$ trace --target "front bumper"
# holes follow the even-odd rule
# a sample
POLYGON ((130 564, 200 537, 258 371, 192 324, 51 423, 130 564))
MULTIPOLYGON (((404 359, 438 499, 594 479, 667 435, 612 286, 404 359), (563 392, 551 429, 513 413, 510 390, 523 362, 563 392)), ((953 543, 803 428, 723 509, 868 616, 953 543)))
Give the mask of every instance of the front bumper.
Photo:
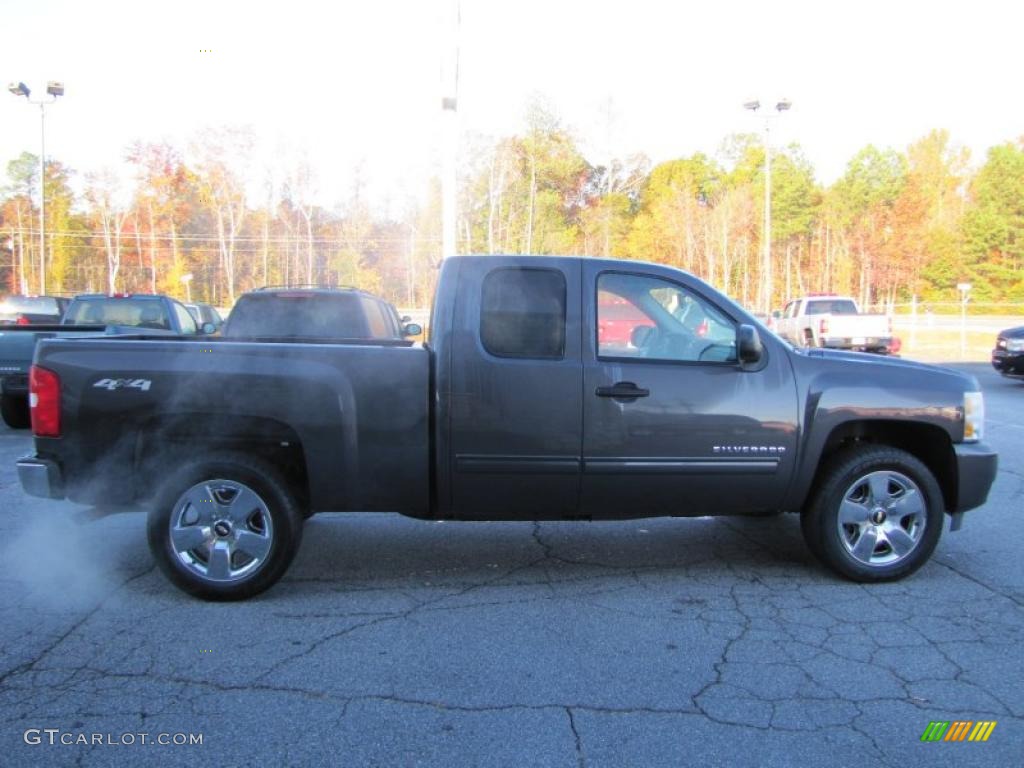
POLYGON ((65 497, 63 479, 60 466, 54 461, 33 456, 25 456, 17 461, 17 472, 23 490, 30 495, 50 499, 61 499, 65 497))
POLYGON ((998 454, 984 443, 961 443, 954 446, 957 476, 957 495, 955 507, 949 512, 960 513, 981 506, 986 502, 991 486, 995 479, 998 466, 998 454))
POLYGON ((1020 376, 1024 377, 1024 352, 1012 351, 1008 351, 1004 349, 996 348, 992 350, 991 361, 992 365, 998 372, 1008 376, 1020 376))

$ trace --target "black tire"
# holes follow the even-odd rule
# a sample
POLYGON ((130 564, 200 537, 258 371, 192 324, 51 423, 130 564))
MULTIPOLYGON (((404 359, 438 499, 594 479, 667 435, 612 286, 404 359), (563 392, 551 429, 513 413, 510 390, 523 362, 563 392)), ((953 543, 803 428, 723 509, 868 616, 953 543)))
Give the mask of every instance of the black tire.
POLYGON ((29 406, 27 397, 5 394, 0 397, 0 415, 7 426, 13 429, 25 429, 30 427, 31 423, 29 406))
POLYGON ((916 457, 900 449, 877 445, 859 445, 841 451, 826 465, 807 505, 801 514, 801 528, 808 547, 823 564, 839 574, 855 581, 866 583, 898 580, 915 572, 930 558, 940 538, 944 521, 944 504, 941 490, 932 472, 916 457), (840 525, 840 514, 845 520, 862 511, 866 514, 863 522, 840 525), (875 501, 873 480, 887 489, 883 495, 888 501, 875 501))
POLYGON ((272 586, 284 575, 300 545, 304 516, 295 496, 276 469, 263 460, 237 453, 218 453, 188 462, 174 471, 161 486, 148 515, 147 534, 150 549, 159 567, 172 583, 184 591, 203 599, 219 601, 242 600, 260 593, 272 586), (228 578, 220 580, 208 577, 213 565, 213 548, 210 542, 222 543, 226 556, 228 578), (206 540, 192 548, 176 547, 172 535, 172 519, 178 532, 188 531, 194 537, 206 540), (265 555, 251 557, 236 541, 241 535, 266 547, 265 555), (252 508, 252 514, 244 510, 244 520, 237 519, 233 511, 243 510, 243 503, 252 508), (204 487, 215 492, 196 491, 196 486, 216 480, 222 483, 204 487), (212 503, 208 508, 193 503, 198 495, 218 497, 197 499, 212 503), (199 509, 210 510, 207 518, 186 519, 200 514, 199 509), (228 531, 221 536, 215 533, 220 522, 228 531), (232 572, 239 560, 243 561, 237 576, 232 572), (249 495, 239 496, 244 490, 254 494, 255 502, 249 495))

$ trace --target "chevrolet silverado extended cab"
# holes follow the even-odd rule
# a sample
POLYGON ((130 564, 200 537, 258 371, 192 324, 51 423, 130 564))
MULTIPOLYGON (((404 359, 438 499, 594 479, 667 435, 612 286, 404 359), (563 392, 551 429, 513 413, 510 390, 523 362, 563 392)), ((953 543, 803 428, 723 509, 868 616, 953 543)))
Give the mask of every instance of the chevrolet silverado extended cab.
POLYGON ((776 322, 774 331, 795 345, 809 347, 820 347, 888 354, 892 341, 891 317, 881 314, 862 314, 853 298, 831 295, 813 295, 789 301, 776 322))
POLYGON ((148 538, 156 562, 177 587, 208 599, 239 599, 266 589, 281 577, 299 546, 304 518, 321 511, 388 511, 433 520, 597 520, 655 516, 766 515, 799 509, 807 545, 825 564, 848 578, 868 582, 900 578, 919 568, 936 548, 947 512, 958 528, 964 512, 985 503, 998 458, 982 441, 983 398, 974 378, 952 370, 853 353, 797 349, 768 332, 738 305, 688 273, 653 264, 582 258, 468 255, 443 261, 430 324, 431 340, 422 345, 399 339, 257 341, 133 336, 40 342, 31 374, 35 452, 17 462, 21 485, 30 494, 91 504, 144 502, 149 507, 148 538), (637 324, 626 338, 600 339, 602 312, 623 302, 634 305, 637 324))
POLYGON ((183 335, 199 333, 195 322, 183 305, 166 296, 143 294, 86 294, 71 299, 59 324, 40 324, 0 328, 0 415, 9 427, 17 429, 29 427, 28 386, 28 373, 36 344, 40 339, 58 337, 82 337, 100 334, 113 335, 136 332, 141 327, 151 334, 183 335))

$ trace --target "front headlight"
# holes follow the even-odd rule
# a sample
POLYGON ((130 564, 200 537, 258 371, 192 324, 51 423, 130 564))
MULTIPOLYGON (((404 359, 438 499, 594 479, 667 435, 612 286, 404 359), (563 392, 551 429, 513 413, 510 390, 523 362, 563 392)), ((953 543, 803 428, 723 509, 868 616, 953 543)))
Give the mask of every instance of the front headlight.
POLYGON ((1010 339, 1006 340, 1005 347, 1008 351, 1017 352, 1024 351, 1024 337, 1019 339, 1010 339))
POLYGON ((974 442, 982 440, 984 424, 984 402, 982 392, 964 392, 964 442, 974 442))

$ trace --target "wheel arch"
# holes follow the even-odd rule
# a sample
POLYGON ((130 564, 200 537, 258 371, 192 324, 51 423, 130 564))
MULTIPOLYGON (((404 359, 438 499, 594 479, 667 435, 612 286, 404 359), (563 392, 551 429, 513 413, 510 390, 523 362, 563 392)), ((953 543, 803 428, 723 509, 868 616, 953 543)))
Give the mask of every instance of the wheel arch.
POLYGON ((308 510, 310 498, 309 476, 303 444, 297 432, 287 424, 270 418, 240 415, 176 414, 153 418, 142 424, 137 434, 134 461, 140 482, 138 488, 140 498, 152 497, 169 468, 207 454, 231 452, 249 455, 266 461, 276 468, 302 507, 308 510))
POLYGON ((821 480, 824 469, 835 454, 853 445, 860 444, 872 444, 889 446, 903 450, 919 459, 933 474, 941 490, 945 510, 955 509, 958 493, 958 484, 955 455, 952 441, 948 433, 940 427, 933 424, 896 420, 867 419, 847 421, 834 426, 815 455, 807 455, 803 464, 807 478, 797 495, 800 508, 812 497, 821 480))

